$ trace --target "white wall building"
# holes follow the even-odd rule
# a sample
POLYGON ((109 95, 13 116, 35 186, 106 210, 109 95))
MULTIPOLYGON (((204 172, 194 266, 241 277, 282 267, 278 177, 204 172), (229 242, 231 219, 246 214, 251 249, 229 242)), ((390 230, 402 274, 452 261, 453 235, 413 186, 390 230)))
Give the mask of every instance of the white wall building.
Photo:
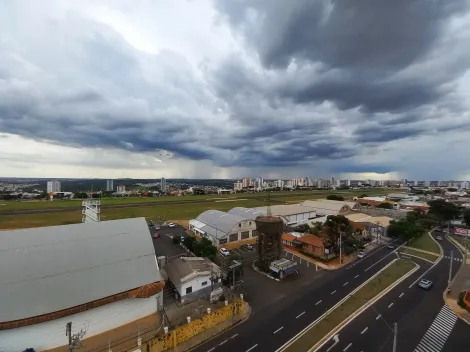
POLYGON ((47 193, 53 193, 60 192, 61 190, 61 182, 59 181, 55 181, 51 180, 53 181, 47 181, 47 193))
POLYGON ((116 190, 118 193, 122 193, 126 191, 126 186, 124 185, 118 185, 116 189, 116 190))
POLYGON ((161 178, 160 187, 162 192, 165 193, 167 192, 167 185, 166 180, 165 178, 161 178))
POLYGON ((106 191, 113 191, 114 189, 114 183, 112 179, 110 179, 106 181, 106 191))

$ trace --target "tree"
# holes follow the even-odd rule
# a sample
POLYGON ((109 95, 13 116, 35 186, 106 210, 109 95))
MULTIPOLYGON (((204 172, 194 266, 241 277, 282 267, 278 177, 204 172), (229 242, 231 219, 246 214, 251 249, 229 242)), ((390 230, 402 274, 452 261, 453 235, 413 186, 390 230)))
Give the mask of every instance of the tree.
POLYGON ((194 251, 193 251, 197 256, 212 259, 210 260, 214 259, 217 253, 217 249, 208 238, 202 238, 201 240, 197 241, 194 245, 194 251))
POLYGON ((344 216, 340 215, 334 216, 336 215, 329 215, 323 226, 326 230, 326 233, 328 237, 328 241, 330 245, 337 246, 339 237, 340 237, 340 233, 344 233, 349 234, 351 233, 351 227, 348 219, 344 216))
POLYGON ((183 243, 185 247, 192 252, 194 252, 194 248, 197 241, 195 237, 189 236, 188 236, 183 239, 183 243))
POLYGON ((378 203, 377 208, 388 209, 393 209, 393 204, 385 202, 379 204, 378 203))
POLYGON ((304 233, 309 232, 310 228, 308 224, 302 224, 297 226, 293 229, 295 230, 293 231, 300 232, 304 233))
POLYGON ((334 195, 331 195, 327 196, 328 201, 329 200, 344 201, 344 198, 340 196, 336 195, 332 194, 334 195))
POLYGON ((363 198, 368 196, 368 195, 364 193, 365 194, 363 194, 358 198, 363 198))
POLYGON ((442 199, 433 200, 427 203, 430 207, 428 213, 437 215, 441 220, 447 221, 451 220, 460 215, 460 208, 454 204, 446 201, 442 199))
POLYGON ((463 213, 463 217, 466 224, 470 226, 470 209, 465 209, 463 213))
POLYGON ((388 229, 388 235, 391 237, 399 237, 405 240, 410 240, 419 237, 425 233, 425 229, 421 226, 419 224, 415 223, 405 220, 400 220, 396 221, 391 221, 390 225, 388 229))

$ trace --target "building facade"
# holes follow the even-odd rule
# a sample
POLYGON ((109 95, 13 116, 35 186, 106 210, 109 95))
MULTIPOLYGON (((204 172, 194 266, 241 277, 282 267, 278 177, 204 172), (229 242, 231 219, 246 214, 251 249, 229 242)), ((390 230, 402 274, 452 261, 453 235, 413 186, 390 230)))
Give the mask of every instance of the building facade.
POLYGON ((61 183, 62 182, 58 181, 50 180, 52 181, 47 181, 47 193, 54 193, 61 192, 61 183))
POLYGON ((106 191, 113 191, 114 189, 114 183, 112 179, 110 179, 106 181, 106 191))

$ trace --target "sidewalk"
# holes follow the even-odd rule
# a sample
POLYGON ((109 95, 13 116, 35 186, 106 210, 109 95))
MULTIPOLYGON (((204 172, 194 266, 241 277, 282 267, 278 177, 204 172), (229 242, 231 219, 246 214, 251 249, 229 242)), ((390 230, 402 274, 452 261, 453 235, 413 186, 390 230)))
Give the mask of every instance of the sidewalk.
MULTIPOLYGON (((445 292, 443 296, 446 303, 463 321, 470 325, 470 312, 466 310, 458 305, 458 299, 460 292, 470 289, 470 259, 467 253, 467 263, 463 263, 463 264, 453 279, 450 285, 450 293, 445 292)), ((452 238, 447 236, 448 239, 463 251, 464 247, 459 243, 452 238)))

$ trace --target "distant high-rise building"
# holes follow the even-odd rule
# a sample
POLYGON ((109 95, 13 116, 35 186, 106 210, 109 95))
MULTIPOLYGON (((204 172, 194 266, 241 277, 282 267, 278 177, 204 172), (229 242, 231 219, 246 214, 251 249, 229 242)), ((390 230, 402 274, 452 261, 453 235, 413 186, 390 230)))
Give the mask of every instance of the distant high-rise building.
POLYGON ((281 188, 281 189, 284 188, 284 181, 282 180, 276 180, 278 181, 274 181, 274 187, 281 188))
POLYGON ((118 193, 119 192, 125 192, 126 190, 126 186, 124 185, 118 185, 116 189, 118 193))
POLYGON ((113 191, 114 189, 114 187, 113 180, 110 179, 106 181, 106 191, 113 191))
POLYGON ((237 191, 241 191, 243 189, 243 185, 242 182, 238 181, 234 183, 234 190, 237 191))
POLYGON ((165 178, 161 178, 161 184, 160 182, 161 191, 164 193, 168 192, 167 191, 167 187, 166 180, 165 178))
POLYGON ((246 178, 246 177, 242 179, 242 184, 243 188, 247 188, 252 186, 253 185, 253 181, 249 178, 246 178))
POLYGON ((61 182, 59 181, 48 181, 47 184, 47 193, 54 193, 61 192, 61 182))
POLYGON ((263 188, 263 184, 264 182, 262 177, 257 177, 255 183, 255 188, 257 189, 261 189, 263 188))

